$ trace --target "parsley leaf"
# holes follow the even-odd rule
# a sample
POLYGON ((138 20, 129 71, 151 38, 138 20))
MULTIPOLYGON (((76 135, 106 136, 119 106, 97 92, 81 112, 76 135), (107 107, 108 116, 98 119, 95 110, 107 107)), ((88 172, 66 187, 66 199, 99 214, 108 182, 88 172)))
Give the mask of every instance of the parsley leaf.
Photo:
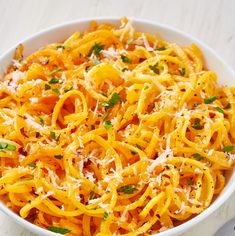
POLYGON ((59 67, 55 69, 47 74, 48 76, 53 75, 53 74, 62 70, 63 69, 59 67))
POLYGON ((56 140, 54 141, 59 141, 61 133, 57 138, 56 135, 54 131, 50 131, 50 135, 51 139, 56 140))
POLYGON ((152 70, 155 74, 159 74, 159 69, 157 68, 158 64, 158 62, 153 65, 149 65, 150 70, 152 70))
POLYGON ((69 88, 64 90, 65 94, 66 93, 72 90, 73 88, 73 86, 72 86, 69 88))
POLYGON ((110 113, 108 112, 104 113, 104 114, 101 118, 104 120, 108 117, 110 113))
POLYGON ((60 95, 60 92, 58 88, 52 88, 52 91, 60 95))
POLYGON ((223 108, 222 110, 220 107, 216 107, 215 109, 219 112, 223 114, 224 114, 223 108))
POLYGON ((221 150, 224 152, 229 152, 234 150, 234 146, 226 146, 221 150))
POLYGON ((65 45, 57 45, 56 48, 58 49, 60 48, 65 49, 69 47, 65 45))
POLYGON ((89 200, 92 200, 97 198, 94 192, 95 191, 91 191, 90 193, 89 200))
POLYGON ((194 182, 190 179, 188 179, 187 182, 188 185, 192 185, 193 183, 194 182))
POLYGON ((199 130, 203 129, 203 127, 200 122, 202 121, 198 118, 195 118, 194 120, 194 124, 192 126, 194 129, 199 130))
POLYGON ((150 87, 147 85, 145 87, 144 85, 144 90, 146 90, 150 87))
POLYGON ((104 211, 103 220, 106 221, 109 215, 106 211, 105 213, 104 211))
POLYGON ((130 59, 126 56, 122 54, 121 57, 122 61, 125 63, 127 63, 131 64, 132 63, 130 59))
POLYGON ((186 68, 182 68, 181 73, 182 76, 185 76, 186 72, 186 68))
POLYGON ((121 99, 122 98, 118 95, 120 94, 114 93, 109 101, 109 103, 105 102, 99 102, 99 106, 100 105, 106 108, 107 109, 111 108, 118 103, 121 99))
POLYGON ((50 84, 54 84, 59 83, 59 79, 57 78, 52 78, 48 83, 50 84))
POLYGON ((48 226, 48 230, 53 232, 58 233, 63 235, 68 233, 72 231, 70 230, 65 228, 61 228, 53 226, 48 226))
POLYGON ((45 84, 45 90, 47 90, 51 89, 51 86, 47 84, 45 84))
POLYGON ((33 168, 36 168, 36 164, 34 163, 28 163, 27 165, 33 168))
POLYGON ((111 122, 111 121, 106 121, 104 128, 105 127, 108 131, 109 127, 110 129, 112 125, 111 122))
POLYGON ((207 104, 209 104, 216 100, 218 98, 215 96, 211 96, 210 98, 204 99, 204 103, 207 104))
POLYGON ((121 71, 123 72, 128 71, 128 68, 123 68, 121 71))
POLYGON ((153 50, 158 51, 162 51, 167 49, 163 46, 161 47, 157 47, 153 50))
POLYGON ((64 156, 60 154, 59 155, 55 155, 53 156, 57 159, 62 159, 63 157, 64 156))
POLYGON ((14 146, 14 145, 1 142, 0 143, 0 149, 6 149, 14 151, 16 150, 16 146, 14 146))
POLYGON ((120 187, 117 191, 120 192, 122 192, 126 194, 133 194, 135 190, 136 192, 137 190, 136 186, 132 185, 128 185, 120 187))
POLYGON ((98 43, 96 43, 91 47, 90 51, 89 56, 94 52, 94 53, 98 58, 100 55, 101 50, 103 50, 104 46, 98 43))
POLYGON ((195 159, 202 160, 206 158, 202 156, 198 153, 196 153, 192 155, 195 159))
POLYGON ((43 126, 45 123, 44 119, 42 117, 38 116, 38 118, 40 122, 41 125, 43 126))
POLYGON ((136 147, 140 149, 141 150, 142 150, 141 146, 138 144, 136 144, 136 147))

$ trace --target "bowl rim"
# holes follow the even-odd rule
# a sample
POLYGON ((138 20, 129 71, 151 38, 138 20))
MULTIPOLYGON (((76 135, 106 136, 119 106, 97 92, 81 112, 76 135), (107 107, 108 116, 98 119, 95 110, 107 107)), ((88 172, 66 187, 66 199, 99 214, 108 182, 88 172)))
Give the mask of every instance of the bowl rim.
MULTIPOLYGON (((203 212, 182 224, 173 228, 167 230, 153 235, 162 236, 170 236, 177 235, 186 231, 200 222, 217 210, 221 205, 225 203, 235 190, 235 182, 233 182, 226 186, 225 194, 222 197, 218 196, 215 202, 206 209, 203 212)), ((14 52, 16 47, 20 44, 26 44, 31 41, 35 40, 41 35, 49 33, 69 26, 89 23, 94 20, 100 22, 107 21, 107 23, 111 21, 114 22, 119 22, 122 17, 118 16, 112 17, 106 16, 102 16, 98 17, 94 16, 94 17, 83 18, 65 22, 53 25, 30 35, 24 39, 19 41, 6 51, 4 51, 0 57, 0 63, 4 58, 8 56, 14 52)), ((188 33, 182 31, 172 26, 165 24, 157 22, 153 20, 142 19, 134 17, 126 17, 135 23, 140 24, 150 25, 154 27, 164 29, 169 31, 183 38, 189 39, 191 41, 196 43, 199 47, 204 49, 212 55, 216 60, 220 62, 223 66, 232 76, 235 81, 235 71, 211 48, 203 42, 188 33)), ((1 200, 0 202, 0 210, 16 222, 26 229, 34 233, 47 236, 59 235, 33 224, 26 220, 22 218, 5 205, 1 200)))

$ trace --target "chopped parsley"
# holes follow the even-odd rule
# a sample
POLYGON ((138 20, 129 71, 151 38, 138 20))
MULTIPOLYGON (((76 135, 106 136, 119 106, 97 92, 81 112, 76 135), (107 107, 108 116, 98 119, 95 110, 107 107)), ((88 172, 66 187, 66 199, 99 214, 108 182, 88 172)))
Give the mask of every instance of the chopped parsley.
POLYGON ((120 187, 117 191, 120 192, 122 192, 126 194, 133 194, 135 190, 136 192, 137 190, 137 189, 135 185, 128 185, 120 187))
POLYGON ((0 149, 5 149, 15 151, 16 150, 16 146, 15 146, 11 144, 0 142, 0 149))
POLYGON ((63 235, 68 233, 72 231, 66 228, 62 228, 53 226, 48 226, 48 230, 52 232, 62 234, 63 235))
POLYGON ((106 221, 109 215, 107 212, 104 212, 103 219, 103 221, 106 221))
POLYGON ((91 191, 90 193, 89 200, 92 200, 97 198, 94 192, 95 191, 91 191))
POLYGON ((51 139, 56 140, 54 141, 59 141, 60 137, 61 134, 56 137, 56 135, 54 131, 50 131, 50 135, 51 139))
POLYGON ((216 100, 218 98, 216 96, 212 96, 206 99, 204 99, 204 103, 207 104, 209 104, 216 100))
POLYGON ((190 179, 187 179, 187 183, 188 185, 192 185, 193 183, 194 182, 190 179))
POLYGON ((108 117, 110 113, 109 112, 105 112, 103 116, 101 118, 104 120, 108 117))
POLYGON ((104 126, 108 131, 109 127, 110 129, 112 125, 111 122, 111 121, 106 121, 105 125, 104 126))
POLYGON ((203 127, 200 122, 201 122, 201 119, 197 118, 194 119, 194 124, 192 126, 194 129, 199 130, 203 129, 203 127))
POLYGON ((93 52, 98 58, 100 56, 101 50, 105 49, 104 48, 104 46, 102 44, 96 43, 91 47, 89 55, 91 55, 93 52))
POLYGON ((58 49, 60 48, 65 49, 69 47, 65 45, 57 45, 56 48, 58 49))
POLYGON ((72 90, 73 88, 73 86, 72 86, 69 88, 64 90, 65 94, 66 93, 72 90))
POLYGON ((45 90, 50 90, 51 88, 51 86, 47 84, 45 84, 45 90))
POLYGON ((64 156, 60 154, 59 155, 55 155, 53 156, 57 159, 62 159, 63 157, 64 156))
POLYGON ((52 88, 52 91, 60 95, 60 92, 58 88, 52 88))
POLYGON ((38 116, 38 118, 40 122, 41 125, 43 126, 45 123, 44 119, 42 117, 38 116))
POLYGON ((27 165, 33 168, 36 168, 36 164, 34 163, 28 163, 27 165))
POLYGON ((234 146, 226 146, 221 150, 224 152, 229 152, 234 150, 234 146))
POLYGON ((153 50, 158 51, 162 51, 167 49, 163 46, 161 47, 157 47, 153 50))
POLYGON ((196 153, 192 155, 193 157, 194 158, 200 160, 202 160, 206 158, 202 156, 198 153, 196 153))
POLYGON ((182 68, 181 71, 181 75, 184 76, 185 76, 186 72, 186 68, 182 68))
POLYGON ((52 78, 48 83, 50 84, 54 84, 59 83, 59 79, 57 78, 52 78))
POLYGON ((123 72, 128 71, 128 68, 123 68, 121 71, 123 72))
POLYGON ((159 70, 157 67, 158 66, 158 62, 153 65, 151 65, 149 66, 150 70, 152 70, 155 74, 159 74, 160 71, 159 70))
POLYGON ((130 59, 126 56, 122 54, 121 57, 122 61, 125 63, 127 63, 131 64, 132 63, 130 59))
POLYGON ((100 105, 106 108, 107 109, 111 108, 118 103, 121 99, 122 98, 118 95, 120 94, 114 93, 108 103, 106 102, 99 102, 99 106, 100 105))
POLYGON ((62 70, 63 69, 59 67, 55 69, 47 74, 48 76, 53 75, 53 74, 58 72, 62 70))
POLYGON ((214 108, 219 112, 223 114, 224 114, 224 112, 222 108, 218 107, 214 108))
POLYGON ((150 87, 147 85, 145 87, 144 85, 144 90, 146 90, 150 87))
POLYGON ((136 143, 136 147, 140 149, 141 151, 142 149, 140 145, 136 143))

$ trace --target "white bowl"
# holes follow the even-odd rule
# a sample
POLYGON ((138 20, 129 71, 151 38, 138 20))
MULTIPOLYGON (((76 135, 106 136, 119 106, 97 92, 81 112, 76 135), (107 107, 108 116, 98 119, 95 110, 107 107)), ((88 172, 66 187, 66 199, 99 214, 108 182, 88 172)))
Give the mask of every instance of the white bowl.
MULTIPOLYGON (((203 43, 189 35, 171 27, 150 21, 134 19, 132 19, 134 27, 139 31, 147 32, 153 34, 157 32, 165 39, 171 42, 174 42, 181 45, 188 45, 194 42, 199 46, 203 53, 207 68, 216 71, 218 77, 218 81, 220 84, 235 85, 235 73, 215 52, 203 43)), ((41 47, 54 42, 60 42, 64 40, 76 31, 83 31, 88 28, 91 20, 97 20, 98 23, 102 23, 107 22, 116 25, 121 24, 118 18, 97 18, 91 19, 79 20, 55 26, 38 33, 21 42, 25 46, 24 57, 32 53, 41 47)), ((165 236, 178 235, 188 230, 207 217, 222 205, 231 195, 235 189, 235 172, 233 172, 229 178, 223 191, 211 205, 202 213, 185 223, 161 233, 157 234, 159 236, 165 236)), ((22 226, 31 231, 39 235, 51 236, 58 235, 34 225, 23 219, 8 208, 0 201, 0 210, 1 210, 22 226)), ((8 66, 11 62, 17 44, 0 57, 0 76, 2 76, 8 66)))

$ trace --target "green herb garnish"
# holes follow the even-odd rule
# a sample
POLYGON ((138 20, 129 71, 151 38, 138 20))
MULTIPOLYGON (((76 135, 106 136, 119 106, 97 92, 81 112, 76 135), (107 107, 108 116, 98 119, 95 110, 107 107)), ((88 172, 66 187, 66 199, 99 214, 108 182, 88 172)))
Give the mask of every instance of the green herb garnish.
POLYGON ((114 93, 109 101, 109 103, 105 102, 99 102, 99 106, 100 105, 106 108, 107 109, 111 108, 118 103, 121 99, 122 98, 118 95, 120 94, 114 93))
POLYGON ((60 48, 65 49, 69 47, 65 45, 64 45, 59 45, 55 47, 58 49, 60 48))
POLYGON ((123 72, 128 71, 128 68, 123 68, 121 71, 123 72))
POLYGON ((50 131, 50 135, 51 139, 56 140, 54 141, 59 141, 60 137, 61 134, 56 137, 56 135, 54 131, 50 131))
POLYGON ((203 127, 200 122, 202 121, 198 118, 195 118, 194 120, 194 124, 192 126, 194 129, 199 130, 203 129, 203 127))
POLYGON ((141 146, 138 144, 136 144, 136 147, 140 149, 141 150, 142 150, 141 146))
POLYGON ((11 144, 0 142, 0 149, 6 149, 14 151, 16 150, 16 146, 15 146, 11 144))
POLYGON ((211 96, 210 98, 204 99, 204 103, 207 104, 209 104, 216 100, 218 98, 215 96, 211 96))
POLYGON ((107 212, 104 212, 103 219, 103 221, 106 221, 109 215, 107 212))
POLYGON ((104 46, 98 43, 95 43, 94 46, 91 47, 89 55, 91 55, 93 52, 98 58, 100 55, 101 50, 103 50, 104 46))
POLYGON ((59 79, 57 78, 52 78, 48 83, 50 84, 54 84, 59 83, 59 79))
POLYGON ((216 107, 215 109, 219 112, 223 114, 224 114, 223 108, 222 110, 220 107, 216 107))
POLYGON ((95 191, 91 191, 90 193, 89 200, 92 200, 97 198, 94 192, 95 191))
POLYGON ((144 85, 144 90, 146 90, 150 87, 147 85, 145 87, 144 85))
POLYGON ((108 131, 109 127, 110 129, 112 125, 111 122, 111 121, 106 121, 104 128, 105 127, 108 131))
POLYGON ((153 50, 158 51, 162 51, 167 49, 163 46, 161 47, 157 47, 153 50))
POLYGON ((63 235, 68 233, 72 231, 66 228, 61 228, 53 226, 48 226, 48 230, 54 232, 54 233, 58 233, 63 235))
POLYGON ((186 68, 182 68, 181 71, 181 75, 184 76, 185 76, 186 72, 186 68))
POLYGON ((229 152, 234 150, 234 146, 226 146, 221 150, 224 152, 229 152))
POLYGON ((36 168, 36 164, 34 163, 28 163, 27 165, 33 168, 36 168))
POLYGON ((64 156, 60 154, 59 155, 55 155, 53 156, 57 159, 62 159, 63 157, 64 156))
POLYGON ((52 91, 60 95, 60 92, 58 88, 52 88, 52 91))
POLYGON ((45 84, 45 90, 47 90, 51 89, 51 86, 47 84, 45 84))
POLYGON ((198 153, 196 153, 192 155, 195 159, 202 160, 206 158, 202 156, 198 153))
POLYGON ((194 182, 190 179, 188 179, 187 182, 188 185, 192 185, 193 183, 194 182))
POLYGON ((130 59, 126 56, 122 54, 121 57, 122 61, 125 63, 127 63, 131 64, 132 63, 130 59))
POLYGON ((117 191, 120 192, 122 192, 126 194, 133 194, 135 190, 136 192, 137 190, 136 186, 132 185, 128 185, 120 187, 117 191))
POLYGON ((53 75, 53 74, 62 70, 63 69, 59 67, 55 69, 47 74, 48 76, 53 75))
POLYGON ((73 88, 73 86, 72 86, 69 88, 64 90, 65 94, 66 93, 72 90, 73 88))
POLYGON ((159 74, 159 69, 157 68, 158 64, 158 62, 153 65, 151 65, 149 66, 150 70, 152 70, 155 74, 159 74))
POLYGON ((44 119, 42 117, 38 116, 38 118, 40 122, 41 125, 43 126, 45 123, 44 119))
POLYGON ((105 112, 103 116, 102 117, 101 116, 102 120, 104 120, 108 117, 110 113, 109 112, 105 112))

